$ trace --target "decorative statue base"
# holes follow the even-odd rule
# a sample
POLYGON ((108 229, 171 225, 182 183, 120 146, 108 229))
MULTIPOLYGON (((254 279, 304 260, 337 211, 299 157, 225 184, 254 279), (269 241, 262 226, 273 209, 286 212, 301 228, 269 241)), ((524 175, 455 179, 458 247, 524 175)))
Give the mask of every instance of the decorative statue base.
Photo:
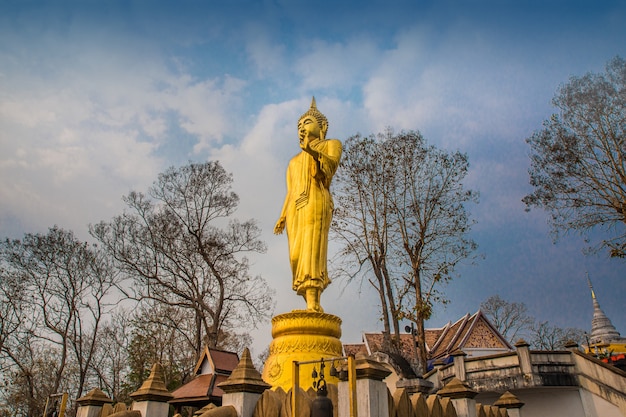
MULTIPOLYGON (((269 348, 269 356, 265 363, 263 371, 263 380, 275 388, 281 387, 286 391, 292 388, 293 361, 309 361, 342 357, 341 330, 341 318, 330 314, 307 310, 295 310, 293 311, 275 316, 272 320, 272 341, 269 348)), ((300 366, 299 386, 306 390, 313 385, 312 375, 314 364, 300 366)), ((327 371, 325 378, 329 383, 338 383, 337 378, 329 376, 327 371)), ((318 373, 320 371, 319 365, 315 365, 318 373)))

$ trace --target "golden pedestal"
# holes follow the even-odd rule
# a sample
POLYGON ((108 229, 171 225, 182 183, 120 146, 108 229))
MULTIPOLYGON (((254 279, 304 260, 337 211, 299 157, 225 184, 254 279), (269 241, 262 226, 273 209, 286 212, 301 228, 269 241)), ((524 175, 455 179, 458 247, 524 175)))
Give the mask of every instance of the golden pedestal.
MULTIPOLYGON (((335 315, 306 310, 295 310, 293 311, 275 316, 272 320, 272 341, 269 348, 269 355, 263 370, 263 379, 274 388, 281 387, 286 391, 292 388, 292 377, 293 361, 299 362, 333 358, 342 356, 341 331, 341 319, 335 315)), ((300 371, 299 386, 306 390, 311 387, 314 380, 311 375, 315 365, 317 373, 321 372, 319 364, 310 364, 301 366, 300 371)), ((329 375, 331 363, 326 363, 325 374, 325 381, 337 384, 337 379, 329 375)))

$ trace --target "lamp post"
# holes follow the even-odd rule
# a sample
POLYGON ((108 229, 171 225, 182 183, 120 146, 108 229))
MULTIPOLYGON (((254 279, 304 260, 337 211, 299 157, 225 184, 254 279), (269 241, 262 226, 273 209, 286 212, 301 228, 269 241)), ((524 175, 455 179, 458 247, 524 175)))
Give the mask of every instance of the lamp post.
POLYGON ((419 363, 418 349, 418 343, 416 339, 417 334, 417 330, 415 327, 413 322, 412 321, 410 326, 405 326, 405 330, 406 332, 411 334, 413 343, 412 342, 413 348, 413 350, 415 358, 415 363, 419 363))

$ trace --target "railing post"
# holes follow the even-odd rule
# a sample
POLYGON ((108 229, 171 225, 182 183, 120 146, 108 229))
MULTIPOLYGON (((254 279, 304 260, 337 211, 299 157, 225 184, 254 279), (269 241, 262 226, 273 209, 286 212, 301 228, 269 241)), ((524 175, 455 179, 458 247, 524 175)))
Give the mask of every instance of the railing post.
POLYGON ((458 378, 454 377, 441 389, 437 393, 438 396, 449 398, 456 411, 458 417, 477 417, 476 402, 474 398, 478 393, 470 388, 469 386, 458 378))
POLYGON ((506 409, 509 417, 521 417, 521 408, 523 407, 524 403, 521 401, 513 394, 509 391, 506 391, 493 405, 497 407, 506 409))
POLYGON ((350 410, 350 417, 357 417, 357 409, 356 386, 356 371, 355 360, 353 356, 348 356, 348 376, 349 388, 350 410))
POLYGON ((293 360, 292 375, 292 379, 293 383, 292 390, 292 398, 291 407, 292 405, 291 416, 296 417, 297 416, 298 404, 297 405, 298 400, 299 384, 299 363, 293 360))

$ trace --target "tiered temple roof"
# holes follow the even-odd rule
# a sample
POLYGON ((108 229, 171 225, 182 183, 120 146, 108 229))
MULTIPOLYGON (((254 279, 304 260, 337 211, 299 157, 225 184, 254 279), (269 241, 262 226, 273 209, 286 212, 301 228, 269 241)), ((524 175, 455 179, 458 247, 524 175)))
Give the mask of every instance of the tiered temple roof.
POLYGON ((173 398, 168 402, 176 407, 185 406, 202 406, 209 402, 211 402, 217 405, 221 405, 221 399, 224 393, 219 384, 226 381, 232 372, 238 365, 239 359, 236 353, 213 349, 205 348, 196 365, 194 372, 194 378, 177 389, 172 393, 173 398))
MULTIPOLYGON (((490 322, 482 312, 478 311, 472 315, 468 314, 453 323, 449 322, 441 328, 425 329, 425 338, 429 361, 448 358, 453 351, 461 350, 470 356, 481 356, 494 353, 509 351, 513 348, 490 322)), ((344 355, 363 353, 369 355, 379 352, 388 353, 383 346, 383 334, 379 332, 365 332, 363 336, 363 343, 357 344, 344 344, 344 355)), ((400 336, 400 352, 404 358, 409 359, 415 357, 415 350, 414 346, 415 340, 413 334, 403 332, 400 336)))

